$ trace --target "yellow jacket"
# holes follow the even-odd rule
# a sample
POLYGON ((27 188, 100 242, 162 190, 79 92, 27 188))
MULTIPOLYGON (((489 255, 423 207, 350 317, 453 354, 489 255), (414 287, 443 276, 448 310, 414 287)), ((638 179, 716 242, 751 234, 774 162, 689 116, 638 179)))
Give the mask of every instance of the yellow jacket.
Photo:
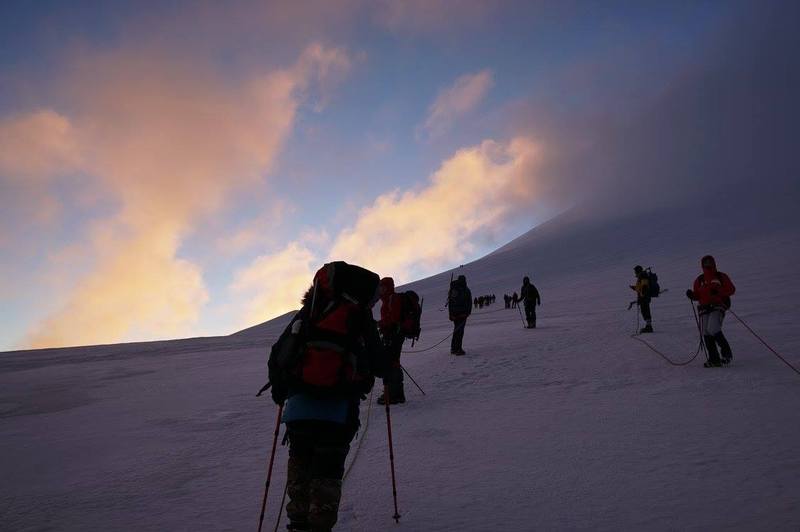
POLYGON ((631 287, 637 294, 637 296, 641 298, 649 296, 649 281, 647 277, 644 273, 637 277, 636 285, 631 287))

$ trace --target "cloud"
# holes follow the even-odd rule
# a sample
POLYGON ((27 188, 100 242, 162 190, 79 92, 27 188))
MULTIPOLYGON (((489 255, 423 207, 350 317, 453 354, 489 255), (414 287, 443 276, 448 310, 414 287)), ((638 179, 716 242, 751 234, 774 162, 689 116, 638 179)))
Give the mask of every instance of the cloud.
POLYGON ((458 119, 476 108, 486 96, 494 83, 492 72, 488 70, 484 70, 477 73, 465 75, 458 78, 452 86, 441 91, 429 108, 427 117, 420 129, 426 132, 429 138, 437 138, 447 132, 458 119))
POLYGON ((411 280, 413 275, 426 274, 471 255, 476 237, 494 232, 516 216, 521 205, 529 206, 537 193, 537 169, 541 159, 541 148, 530 138, 520 137, 504 142, 487 140, 476 146, 460 150, 442 164, 423 188, 404 192, 393 191, 377 197, 372 205, 360 211, 355 221, 331 240, 325 232, 307 232, 297 241, 276 253, 259 257, 237 275, 231 289, 243 309, 242 326, 250 326, 299 307, 299 299, 311 282, 314 272, 324 261, 343 260, 364 266, 384 275, 392 275, 400 282, 411 280))
POLYGON ((352 261, 382 273, 391 274, 402 280, 409 280, 412 273, 429 272, 468 256, 472 251, 475 237, 500 227, 512 217, 521 205, 529 205, 536 194, 537 166, 541 158, 541 149, 531 138, 519 137, 506 142, 486 141, 477 146, 460 150, 432 175, 427 186, 415 191, 392 192, 379 196, 373 204, 360 212, 355 223, 336 237, 329 254, 331 259, 352 261))
POLYGON ((5 178, 18 183, 27 180, 55 180, 74 170, 94 177, 92 195, 100 189, 109 205, 119 205, 115 216, 102 221, 105 236, 93 239, 84 249, 97 257, 95 269, 80 281, 61 309, 34 328, 28 337, 35 347, 128 339, 131 335, 177 333, 190 327, 206 297, 199 268, 178 257, 180 243, 198 219, 217 211, 232 194, 256 183, 268 172, 293 124, 299 105, 313 93, 325 96, 351 67, 348 55, 344 51, 311 44, 289 68, 274 70, 241 83, 230 83, 219 71, 134 49, 87 55, 73 63, 75 76, 65 82, 64 91, 74 97, 73 111, 67 116, 47 110, 1 122, 0 131, 11 131, 0 150, 5 178), (33 138, 30 149, 14 151, 14 147, 27 138, 33 138))
POLYGON ((318 264, 317 255, 302 243, 293 242, 277 253, 260 256, 247 267, 237 273, 230 290, 238 302, 237 308, 241 310, 241 321, 242 327, 250 326, 299 307, 301 298, 310 284, 318 264))
POLYGON ((51 110, 41 110, 10 118, 0 123, 0 176, 19 181, 46 181, 57 175, 67 173, 80 166, 81 156, 75 141, 73 129, 67 118, 51 110))
POLYGON ((396 33, 414 34, 437 34, 443 31, 454 29, 463 29, 485 21, 487 16, 493 11, 497 9, 492 3, 478 0, 382 0, 375 3, 368 3, 374 10, 374 18, 378 24, 396 33))
POLYGON ((165 337, 186 332, 186 324, 196 321, 201 307, 208 299, 199 268, 187 261, 175 257, 175 232, 167 226, 160 231, 155 228, 129 239, 106 242, 99 245, 104 254, 97 269, 74 289, 64 308, 41 323, 25 343, 33 348, 115 342, 124 337, 165 337))
POLYGON ((295 211, 295 207, 284 200, 277 199, 267 207, 265 212, 222 237, 217 238, 215 246, 220 253, 229 256, 235 256, 248 251, 274 243, 275 233, 275 228, 279 226, 288 214, 295 211))

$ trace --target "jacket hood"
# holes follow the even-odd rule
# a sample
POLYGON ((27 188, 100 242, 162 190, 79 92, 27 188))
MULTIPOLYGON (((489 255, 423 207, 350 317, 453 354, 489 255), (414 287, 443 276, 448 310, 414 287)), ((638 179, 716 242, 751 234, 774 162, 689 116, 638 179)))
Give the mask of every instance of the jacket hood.
POLYGON ((701 267, 704 271, 707 269, 715 273, 717 270, 716 262, 713 256, 709 255, 705 255, 701 260, 701 267), (710 263, 710 268, 706 268, 704 265, 707 263, 710 263))
POLYGON ((394 293, 395 285, 392 277, 385 277, 380 280, 379 286, 383 289, 390 293, 394 293))

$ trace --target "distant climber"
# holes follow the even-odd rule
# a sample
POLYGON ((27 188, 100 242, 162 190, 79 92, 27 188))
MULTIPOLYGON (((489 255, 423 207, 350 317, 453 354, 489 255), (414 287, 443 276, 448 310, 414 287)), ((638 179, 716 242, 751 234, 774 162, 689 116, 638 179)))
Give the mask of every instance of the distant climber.
POLYGON ((706 255, 701 260, 702 274, 695 279, 692 289, 687 290, 686 294, 689 299, 698 302, 700 325, 708 357, 707 367, 718 367, 731 361, 732 357, 732 350, 722 331, 722 325, 726 312, 731 306, 731 297, 735 292, 735 287, 728 275, 717 270, 715 259, 710 255, 706 255))
POLYGON ((638 265, 634 267, 634 271, 636 278, 636 284, 629 287, 636 292, 637 296, 636 303, 640 310, 642 316, 645 321, 645 326, 638 330, 640 334, 653 332, 651 311, 650 307, 651 297, 648 272, 642 266, 638 265))
POLYGON ((460 356, 465 354, 462 344, 466 322, 472 310, 472 296, 471 292, 467 286, 465 275, 459 275, 457 279, 452 281, 448 294, 449 319, 454 323, 454 326, 451 343, 451 354, 460 356))
POLYGON ((537 289, 530 281, 529 277, 525 276, 523 279, 523 284, 520 291, 520 298, 524 305, 525 314, 528 328, 536 328, 536 306, 541 305, 540 295, 537 289))
MULTIPOLYGON (((380 296, 381 302, 380 319, 378 323, 378 327, 386 354, 389 359, 390 365, 383 380, 385 387, 390 399, 390 404, 405 403, 404 387, 403 383, 404 377, 400 359, 405 336, 401 328, 401 323, 403 316, 403 294, 395 293, 394 280, 390 277, 386 277, 380 280, 380 296)), ((378 399, 378 404, 384 404, 386 397, 382 396, 378 399)))

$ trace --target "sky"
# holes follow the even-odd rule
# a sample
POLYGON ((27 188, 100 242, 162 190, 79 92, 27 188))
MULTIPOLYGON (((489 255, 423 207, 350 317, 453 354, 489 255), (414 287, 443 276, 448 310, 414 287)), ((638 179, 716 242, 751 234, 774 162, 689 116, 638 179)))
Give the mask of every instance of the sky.
POLYGON ((211 2, 7 1, 0 5, 0 350, 228 334, 294 309, 317 268, 328 259, 353 261, 404 283, 474 260, 563 211, 589 203, 605 217, 667 201, 679 202, 701 191, 764 182, 796 190, 797 163, 793 154, 797 120, 797 36, 791 25, 799 10, 790 2, 699 1, 691 2, 493 2, 462 0, 211 2))

